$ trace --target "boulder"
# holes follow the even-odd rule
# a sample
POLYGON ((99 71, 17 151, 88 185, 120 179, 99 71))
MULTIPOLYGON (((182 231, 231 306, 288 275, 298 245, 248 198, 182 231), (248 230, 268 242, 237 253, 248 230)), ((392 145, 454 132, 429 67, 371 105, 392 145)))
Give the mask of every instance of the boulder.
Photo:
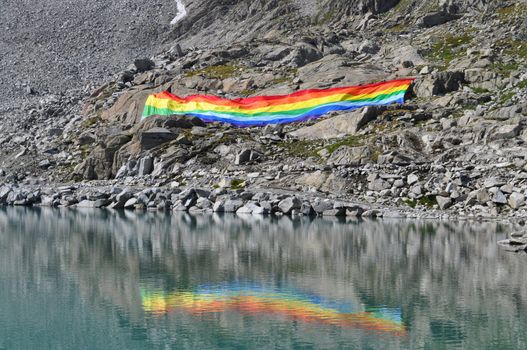
POLYGON ((346 216, 346 209, 344 208, 332 208, 334 209, 326 210, 322 213, 322 216, 328 216, 339 217, 346 216))
POLYGON ((297 138, 306 140, 325 139, 329 139, 341 137, 348 135, 354 135, 368 123, 376 119, 385 109, 384 107, 378 107, 373 106, 346 113, 323 120, 311 126, 301 128, 290 133, 290 135, 297 138))
POLYGON ((385 180, 378 178, 380 179, 376 179, 368 184, 368 189, 372 190, 370 191, 375 191, 379 192, 391 188, 391 185, 388 183, 390 182, 384 181, 385 180))
POLYGON ((147 157, 142 158, 139 163, 138 177, 139 176, 145 176, 151 174, 154 168, 154 162, 152 157, 151 156, 147 156, 147 157))
POLYGON ((328 177, 327 173, 320 170, 318 170, 312 173, 308 173, 304 174, 296 179, 295 183, 299 185, 306 186, 317 189, 318 190, 323 186, 326 181, 328 177))
POLYGON ((279 202, 278 207, 282 213, 286 214, 286 215, 290 214, 293 210, 297 210, 301 208, 302 204, 302 203, 298 198, 294 197, 288 197, 279 202))
POLYGON ((115 200, 120 203, 126 203, 131 197, 132 199, 133 194, 129 189, 125 189, 116 195, 115 200))
POLYGON ((465 82, 464 78, 465 76, 463 72, 457 71, 446 71, 444 72, 440 72, 417 81, 414 88, 417 97, 423 98, 440 95, 443 95, 449 92, 456 91, 461 87, 461 84, 465 82))
POLYGON ((313 208, 309 202, 303 202, 301 207, 300 209, 300 213, 305 216, 311 216, 316 214, 315 210, 313 208))
POLYGON ((330 54, 314 62, 310 63, 299 69, 298 74, 299 79, 303 82, 301 86, 302 89, 315 88, 329 84, 335 85, 338 82, 341 86, 350 85, 356 85, 364 83, 370 83, 373 81, 380 81, 386 78, 386 74, 381 66, 370 65, 356 66, 349 64, 349 58, 342 55, 330 54))
MULTIPOLYGON (((242 200, 227 200, 223 206, 223 212, 228 213, 234 213, 245 204, 244 203, 242 200)), ((214 209, 216 206, 215 204, 214 209)))
POLYGON ((335 150, 329 158, 327 163, 330 165, 337 165, 335 166, 343 165, 356 166, 366 164, 372 160, 372 155, 371 151, 368 146, 354 147, 342 146, 335 150))
POLYGON ((436 196, 436 200, 440 209, 443 210, 445 210, 449 208, 452 204, 452 199, 449 197, 440 196, 436 196))
POLYGON ((77 144, 80 146, 89 145, 95 143, 97 138, 96 135, 90 132, 83 132, 78 138, 76 141, 76 145, 77 144))
POLYGON ((500 126, 493 130, 490 136, 490 140, 492 141, 501 140, 507 140, 515 137, 519 135, 521 128, 520 124, 507 124, 509 125, 504 125, 500 126))
POLYGON ((494 194, 492 201, 497 204, 507 204, 507 199, 504 193, 499 190, 494 194))
POLYGON ((138 137, 141 150, 148 150, 156 147, 163 144, 171 141, 177 138, 177 134, 176 134, 165 128, 155 127, 148 130, 139 133, 138 137))
POLYGON ((525 204, 525 195, 521 193, 515 192, 509 196, 508 203, 510 207, 514 209, 518 209, 519 208, 525 204))
POLYGON ((333 209, 333 203, 329 200, 315 200, 313 204, 312 205, 313 209, 317 214, 321 214, 326 211, 333 209))
POLYGON ((407 181, 408 185, 412 186, 413 185, 419 181, 419 177, 415 174, 409 174, 407 177, 407 181))
POLYGON ((203 209, 212 209, 214 204, 207 198, 203 197, 198 197, 196 204, 197 207, 203 209))
POLYGON ((261 158, 262 154, 259 152, 254 150, 248 149, 242 149, 241 151, 236 154, 235 163, 236 165, 240 165, 255 161, 261 158))
POLYGON ((510 120, 516 117, 520 117, 521 115, 522 110, 521 106, 516 105, 512 105, 514 106, 500 108, 495 110, 490 111, 484 115, 484 118, 488 119, 497 120, 504 120, 502 121, 510 120))
POLYGON ((83 200, 76 204, 76 207, 83 208, 100 208, 107 205, 108 204, 108 200, 104 199, 101 199, 93 201, 89 200, 83 200))
POLYGON ((131 209, 135 208, 135 205, 138 204, 138 199, 136 198, 131 198, 125 202, 124 207, 126 209, 131 209))
MULTIPOLYGON (((120 96, 115 104, 110 108, 103 111, 102 116, 103 119, 114 123, 119 122, 128 125, 134 125, 140 121, 144 108, 145 103, 149 95, 154 92, 154 91, 150 85, 142 85, 140 86, 134 86, 134 88, 127 91, 120 96)), ((150 117, 146 119, 152 118, 150 117)))
POLYGON ((291 53, 283 59, 283 62, 293 67, 302 67, 312 62, 319 60, 323 55, 321 51, 314 46, 310 44, 301 42, 302 43, 297 43, 295 47, 291 53))
POLYGON ((213 208, 213 212, 224 212, 224 202, 220 200, 217 200, 214 204, 212 210, 213 208))
POLYGON ((80 165, 77 171, 80 172, 85 180, 104 179, 111 179, 114 175, 112 170, 113 168, 114 157, 117 151, 124 145, 130 141, 131 137, 125 134, 119 134, 110 137, 106 143, 102 143, 95 147, 84 163, 80 165))
POLYGON ((136 59, 134 62, 135 67, 138 73, 139 72, 140 73, 145 72, 151 70, 155 67, 155 63, 150 59, 136 59))
POLYGON ((424 16, 419 20, 418 25, 423 28, 428 28, 446 23, 453 20, 460 18, 460 16, 444 11, 435 12, 429 13, 424 16))

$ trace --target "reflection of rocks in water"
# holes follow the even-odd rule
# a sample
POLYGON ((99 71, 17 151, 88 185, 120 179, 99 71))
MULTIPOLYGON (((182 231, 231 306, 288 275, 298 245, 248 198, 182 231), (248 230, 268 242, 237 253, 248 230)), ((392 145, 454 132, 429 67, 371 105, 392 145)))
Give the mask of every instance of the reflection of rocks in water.
POLYGON ((519 252, 527 253, 527 231, 520 231, 518 232, 514 232, 510 234, 508 239, 502 240, 497 243, 507 251, 518 253, 519 252))
MULTIPOLYGON (((449 329, 459 329, 457 341, 512 337, 515 331, 511 328, 517 313, 527 309, 527 282, 524 259, 499 251, 496 240, 505 236, 506 229, 498 223, 374 221, 356 221, 343 219, 265 218, 250 216, 212 216, 167 215, 162 213, 14 208, 0 209, 0 272, 28 274, 34 279, 46 282, 46 275, 55 270, 74 277, 84 298, 98 304, 108 302, 122 310, 136 323, 152 327, 161 320, 145 320, 141 306, 140 287, 147 286, 172 292, 206 283, 213 284, 228 281, 259 281, 278 285, 292 284, 305 291, 333 299, 342 299, 366 306, 382 305, 402 310, 403 319, 410 328, 412 341, 424 346, 427 339, 449 329), (501 315, 492 320, 477 315, 501 315), (480 327, 465 327, 476 321, 480 327)), ((167 316, 164 322, 171 322, 175 317, 167 316)))

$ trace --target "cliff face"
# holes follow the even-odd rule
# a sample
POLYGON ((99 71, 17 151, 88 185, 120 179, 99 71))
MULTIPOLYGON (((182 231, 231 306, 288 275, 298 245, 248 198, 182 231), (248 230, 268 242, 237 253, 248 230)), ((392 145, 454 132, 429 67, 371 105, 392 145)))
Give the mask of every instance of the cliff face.
POLYGON ((435 8, 451 8, 457 11, 480 7, 485 4, 485 0, 441 1, 358 0, 354 1, 334 0, 287 1, 267 0, 252 1, 214 0, 183 1, 188 15, 175 25, 169 25, 178 13, 177 3, 172 0, 159 0, 146 2, 142 0, 125 1, 115 0, 102 2, 91 0, 81 2, 49 0, 32 3, 4 0, 0 14, 0 21, 3 27, 0 31, 0 93, 8 99, 22 95, 32 90, 41 94, 61 92, 73 88, 81 88, 103 82, 113 73, 124 68, 135 59, 156 54, 162 48, 174 42, 178 42, 187 47, 213 47, 224 44, 262 37, 272 30, 306 28, 336 21, 348 21, 351 14, 382 13, 399 6, 407 14, 435 8))
MULTIPOLYGON (((27 91, 30 102, 0 106, 2 129, 0 159, 7 181, 21 182, 97 180, 134 185, 221 186, 239 185, 313 191, 384 205, 425 208, 432 207, 477 215, 521 214, 525 211, 527 143, 527 79, 525 66, 527 59, 527 2, 471 0, 455 1, 345 1, 341 0, 281 1, 196 1, 126 5, 115 1, 105 5, 87 4, 78 15, 97 20, 76 23, 72 6, 64 5, 28 12, 38 27, 19 26, 11 17, 7 22, 14 35, 2 38, 2 69, 7 78, 2 83, 7 96, 27 91), (155 118, 142 122, 140 117, 147 95, 167 88, 179 95, 203 93, 233 98, 258 95, 283 94, 310 88, 327 88, 401 78, 417 77, 412 93, 403 106, 329 115, 322 121, 264 128, 239 129, 182 118, 155 118), (37 84, 13 89, 15 76, 23 83, 23 75, 36 78, 37 84), (87 81, 104 81, 80 92, 72 88, 83 87, 87 81), (186 15, 170 26, 180 9, 183 3, 186 15), (65 23, 48 26, 50 18, 65 18, 65 23), (78 46, 85 35, 92 44, 78 46), (122 10, 122 17, 104 16, 122 10), (54 54, 53 59, 35 59, 54 54), (111 77, 99 72, 115 72, 111 77), (135 58, 151 57, 134 63, 135 58), (73 71, 65 75, 64 67, 73 71)), ((11 14, 26 14, 20 4, 6 7, 11 14)))

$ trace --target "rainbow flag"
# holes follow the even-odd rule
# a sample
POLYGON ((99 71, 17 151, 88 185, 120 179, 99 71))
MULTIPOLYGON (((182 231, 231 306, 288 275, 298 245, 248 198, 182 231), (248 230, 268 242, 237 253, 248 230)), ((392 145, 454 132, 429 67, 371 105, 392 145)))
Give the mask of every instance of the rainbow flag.
POLYGON ((404 98, 407 91, 415 79, 402 79, 373 84, 325 89, 314 89, 299 91, 290 95, 270 96, 262 96, 236 99, 232 100, 210 95, 194 95, 183 98, 177 96, 167 91, 151 95, 147 99, 142 117, 145 118, 156 115, 184 115, 195 116, 206 122, 225 122, 239 127, 260 126, 271 124, 279 124, 303 121, 316 118, 332 111, 352 110, 366 106, 383 105, 395 103, 404 103, 404 98))
POLYGON ((332 325, 347 328, 355 328, 382 333, 387 333, 397 336, 403 336, 407 334, 407 330, 401 319, 400 311, 391 309, 378 309, 371 311, 362 310, 354 306, 328 300, 312 294, 308 295, 297 291, 249 286, 237 286, 227 285, 222 287, 210 288, 201 288, 191 291, 183 291, 168 293, 161 291, 143 289, 141 293, 143 309, 153 315, 163 315, 171 311, 180 310, 192 315, 201 315, 210 313, 235 312, 248 315, 273 315, 306 323, 314 323, 332 325))

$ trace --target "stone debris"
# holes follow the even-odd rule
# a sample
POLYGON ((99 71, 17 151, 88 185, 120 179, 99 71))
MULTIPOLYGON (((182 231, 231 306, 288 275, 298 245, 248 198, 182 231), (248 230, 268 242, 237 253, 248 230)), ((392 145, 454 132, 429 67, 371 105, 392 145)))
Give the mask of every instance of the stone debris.
MULTIPOLYGON (((7 97, 0 104, 2 121, 0 182, 0 202, 9 205, 38 205, 91 207, 251 214, 376 216, 393 215, 432 217, 507 218, 527 217, 527 78, 524 27, 527 5, 521 2, 467 0, 442 2, 432 11, 427 1, 415 1, 410 5, 395 0, 367 1, 324 0, 308 6, 302 1, 250 3, 241 0, 218 15, 218 2, 197 0, 182 20, 170 28, 170 40, 161 51, 144 47, 145 41, 163 37, 140 17, 133 24, 139 45, 134 58, 116 57, 112 64, 107 63, 109 39, 100 41, 101 49, 88 60, 72 53, 68 66, 73 71, 85 59, 96 73, 110 69, 116 74, 99 79, 86 75, 93 83, 86 86, 59 61, 54 71, 48 64, 57 60, 34 60, 35 52, 28 52, 26 57, 47 72, 56 71, 61 75, 38 78, 32 66, 23 71, 2 62, 17 62, 18 58, 0 62, 0 72, 7 72, 0 83, 0 93, 7 97), (147 95, 167 89, 176 95, 209 94, 230 98, 291 93, 302 89, 344 86, 412 76, 417 79, 404 104, 331 113, 320 119, 293 124, 240 129, 187 116, 140 118, 147 95), (236 24, 241 17, 252 23, 251 29, 236 24), (314 25, 306 25, 305 16, 312 16, 314 25), (196 17, 211 13, 210 22, 196 17), (361 204, 344 206, 335 205, 340 202, 361 204), (14 81, 12 72, 25 78, 14 81), (102 198, 94 197, 95 191, 103 191, 102 198), (23 100, 11 99, 23 92, 23 100)), ((56 38, 39 38, 43 48, 57 47, 56 38)), ((5 32, 15 38, 19 35, 7 21, 5 32)), ((2 13, 17 13, 15 5, 7 5, 2 13)), ((82 5, 95 12, 99 8, 90 1, 82 5)), ((176 14, 167 12, 166 25, 176 14)), ((118 0, 108 2, 110 8, 117 6, 118 0)), ((122 23, 112 23, 112 31, 122 23)), ((84 23, 78 30, 87 31, 84 23)), ((74 43, 70 36, 62 39, 74 43)))

